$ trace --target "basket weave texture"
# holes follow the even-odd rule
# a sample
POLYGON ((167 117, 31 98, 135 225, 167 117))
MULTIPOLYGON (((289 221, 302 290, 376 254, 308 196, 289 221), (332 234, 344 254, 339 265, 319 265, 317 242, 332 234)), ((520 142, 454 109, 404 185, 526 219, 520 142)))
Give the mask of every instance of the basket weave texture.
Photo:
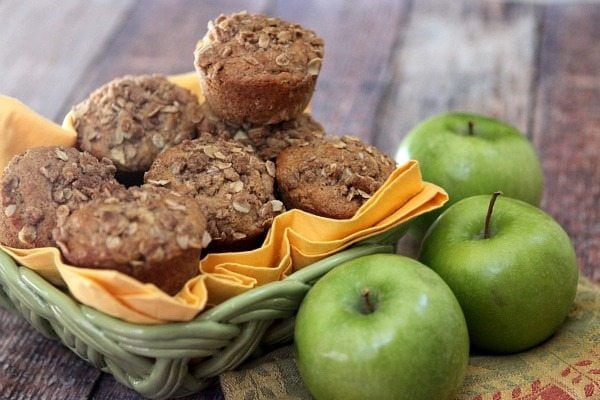
POLYGON ((386 239, 384 244, 369 241, 337 253, 298 271, 283 280, 252 289, 210 309, 188 322, 159 325, 141 325, 122 321, 79 303, 67 293, 49 283, 32 270, 18 265, 9 255, 0 250, 0 306, 19 314, 46 337, 59 340, 79 356, 103 371, 112 374, 116 380, 146 397, 157 399, 182 396, 198 392, 222 372, 235 368, 254 353, 260 345, 272 346, 289 341, 293 337, 294 317, 306 293, 319 278, 343 262, 368 254, 392 252, 395 248, 386 239))

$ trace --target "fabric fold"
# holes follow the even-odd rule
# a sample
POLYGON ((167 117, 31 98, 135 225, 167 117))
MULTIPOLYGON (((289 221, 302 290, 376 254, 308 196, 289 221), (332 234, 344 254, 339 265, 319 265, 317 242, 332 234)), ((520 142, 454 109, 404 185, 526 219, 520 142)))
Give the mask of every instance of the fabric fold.
POLYGON ((70 147, 75 145, 76 139, 76 132, 65 130, 53 122, 43 117, 32 110, 18 100, 7 96, 0 95, 0 170, 3 170, 5 167, 16 154, 21 154, 31 147, 59 145, 70 147))

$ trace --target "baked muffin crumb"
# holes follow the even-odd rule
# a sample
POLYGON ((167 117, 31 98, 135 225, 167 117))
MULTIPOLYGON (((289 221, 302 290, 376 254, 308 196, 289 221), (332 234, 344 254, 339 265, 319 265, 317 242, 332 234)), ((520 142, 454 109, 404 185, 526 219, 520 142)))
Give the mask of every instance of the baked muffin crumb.
POLYGON ((120 172, 143 172, 147 170, 156 156, 164 149, 188 139, 194 138, 196 125, 202 118, 202 111, 195 94, 170 82, 165 76, 153 74, 136 76, 128 75, 114 80, 97 89, 87 99, 72 108, 73 123, 78 135, 77 146, 81 149, 89 152, 99 158, 106 157, 113 161, 120 172))
POLYGON ((116 170, 111 161, 105 158, 100 161, 88 153, 72 148, 53 146, 31 148, 24 153, 14 157, 6 167, 1 182, 1 199, 3 211, 0 215, 0 241, 5 245, 18 248, 31 248, 53 246, 52 231, 56 225, 57 214, 67 214, 82 204, 98 196, 109 195, 124 188, 113 178, 116 170))
POLYGON ((201 249, 206 246, 210 239, 206 232, 206 220, 199 206, 194 199, 164 189, 148 185, 141 187, 132 187, 110 197, 100 198, 83 205, 69 214, 59 217, 53 235, 66 260, 76 266, 104 269, 116 269, 143 282, 152 283, 170 295, 177 293, 188 280, 199 274, 199 260, 201 249))
POLYGON ((312 95, 321 66, 324 50, 324 42, 312 31, 304 28, 298 24, 285 21, 281 19, 260 14, 250 14, 245 11, 228 15, 221 15, 216 20, 208 22, 208 33, 198 42, 194 55, 194 61, 202 89, 210 106, 220 118, 238 124, 248 123, 257 124, 273 124, 292 119, 301 114, 308 104, 312 95))
POLYGON ((289 147, 280 153, 276 161, 276 179, 281 196, 287 208, 298 208, 325 217, 340 219, 351 218, 365 201, 375 193, 395 168, 395 162, 388 156, 357 138, 349 136, 333 137, 311 142, 304 146, 289 147))
POLYGON ((213 240, 212 249, 234 251, 256 244, 269 227, 274 217, 283 211, 283 204, 274 197, 274 162, 260 160, 249 147, 237 142, 217 139, 204 140, 200 138, 192 141, 186 141, 163 152, 155 161, 144 177, 147 183, 168 188, 184 195, 192 196, 197 200, 207 219, 207 229, 213 240))
POLYGON ((271 125, 262 125, 244 124, 240 126, 231 124, 218 118, 209 108, 207 104, 203 103, 204 117, 197 127, 198 133, 208 139, 212 137, 228 140, 234 140, 252 147, 261 159, 274 161, 279 153, 286 148, 292 146, 302 146, 314 140, 322 139, 326 134, 322 125, 313 119, 309 113, 303 113, 295 119, 271 125))

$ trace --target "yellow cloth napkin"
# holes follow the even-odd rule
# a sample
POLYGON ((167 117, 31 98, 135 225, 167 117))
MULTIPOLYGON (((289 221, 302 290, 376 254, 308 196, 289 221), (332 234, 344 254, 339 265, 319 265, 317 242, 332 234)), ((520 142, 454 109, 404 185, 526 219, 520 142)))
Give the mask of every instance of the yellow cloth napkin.
MULTIPOLYGON (((281 279, 297 270, 362 240, 394 228, 416 216, 440 207, 447 201, 447 194, 438 186, 422 181, 418 163, 411 161, 397 168, 378 191, 363 205, 352 219, 338 220, 319 217, 294 208, 276 217, 262 246, 252 251, 208 254, 198 263, 201 274, 187 282, 183 289, 174 296, 169 296, 152 284, 145 284, 119 272, 70 266, 63 262, 58 248, 41 248, 27 250, 1 247, 20 264, 33 269, 54 284, 67 286, 72 295, 82 303, 129 322, 150 324, 190 320, 208 306, 218 304, 231 297, 257 286, 281 279)), ((65 118, 62 128, 38 115, 10 98, 0 97, 0 165, 3 169, 12 156, 32 147, 42 145, 74 145, 76 137, 69 114, 65 118)), ((203 99, 195 75, 191 73, 170 77, 172 81, 191 90, 203 99)))
POLYGON ((56 145, 73 146, 76 141, 76 136, 74 132, 67 131, 51 121, 44 118, 14 98, 0 95, 0 138, 1 142, 0 149, 0 166, 2 170, 7 165, 14 155, 22 153, 31 147, 56 145))

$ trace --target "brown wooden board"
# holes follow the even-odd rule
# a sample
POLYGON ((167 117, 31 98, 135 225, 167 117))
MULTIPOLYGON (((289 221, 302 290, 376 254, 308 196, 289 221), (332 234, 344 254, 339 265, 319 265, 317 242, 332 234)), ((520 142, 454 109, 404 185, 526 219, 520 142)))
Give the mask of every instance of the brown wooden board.
POLYGON ((103 51, 86 70, 85 74, 63 103, 62 110, 63 115, 67 113, 73 105, 87 97, 91 91, 115 78, 130 74, 145 74, 150 73, 175 74, 194 71, 193 54, 196 44, 205 34, 208 21, 223 13, 245 10, 256 12, 262 12, 269 5, 267 1, 246 1, 200 2, 192 0, 165 1, 139 1, 123 26, 105 46, 103 51))
POLYGON ((0 399, 27 399, 36 400, 42 398, 62 398, 83 399, 88 398, 95 382, 100 375, 100 371, 80 359, 66 347, 60 345, 56 342, 45 338, 31 327, 22 317, 10 314, 5 309, 0 309, 0 399))
POLYGON ((575 246, 580 267, 585 274, 600 284, 600 46, 600 7, 596 5, 580 5, 576 6, 554 5, 547 8, 543 20, 543 37, 541 44, 538 69, 539 85, 536 94, 536 109, 533 127, 535 145, 541 152, 545 177, 545 192, 542 207, 557 219, 571 237, 575 246))
POLYGON ((275 13, 287 19, 296 21, 316 31, 325 41, 325 56, 312 104, 313 114, 316 119, 323 124, 329 135, 351 134, 370 142, 374 140, 374 124, 377 107, 390 82, 390 60, 403 30, 409 3, 391 0, 339 2, 301 2, 289 0, 278 3, 275 13))
POLYGON ((18 98, 27 105, 48 118, 54 119, 59 116, 64 99, 76 86, 81 77, 85 75, 91 63, 103 53, 106 42, 119 28, 128 14, 133 4, 132 0, 113 2, 92 1, 88 2, 62 2, 58 5, 56 1, 44 0, 32 2, 17 0, 3 0, 0 5, 0 93, 18 98))
POLYGON ((379 148, 394 151, 402 139, 417 123, 430 116, 449 111, 464 111, 487 114, 514 124, 522 130, 526 130, 531 104, 531 87, 534 75, 534 67, 537 38, 537 23, 535 8, 529 4, 506 4, 488 1, 479 2, 426 0, 415 2, 411 10, 403 36, 399 41, 399 48, 392 61, 392 76, 388 92, 382 102, 375 121, 377 127, 375 143, 379 148))

